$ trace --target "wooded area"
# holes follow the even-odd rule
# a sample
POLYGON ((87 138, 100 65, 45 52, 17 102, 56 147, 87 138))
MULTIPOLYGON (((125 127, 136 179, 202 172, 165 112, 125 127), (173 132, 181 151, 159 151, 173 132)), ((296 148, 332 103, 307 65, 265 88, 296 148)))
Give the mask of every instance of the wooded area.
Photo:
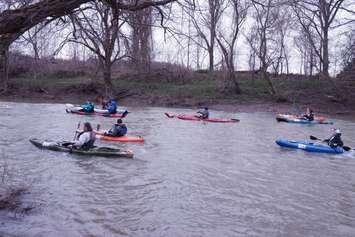
POLYGON ((162 51, 156 39, 163 39, 172 47, 171 51, 177 51, 183 60, 178 63, 176 59, 164 61, 190 70, 200 70, 207 66, 209 75, 217 75, 223 82, 222 90, 227 93, 242 93, 239 83, 239 60, 242 51, 247 51, 248 71, 254 72, 257 77, 267 82, 270 93, 275 95, 279 93, 273 84, 272 75, 287 75, 299 67, 296 71, 307 76, 328 79, 331 67, 337 67, 337 71, 350 70, 353 58, 352 49, 354 44, 355 2, 348 0, 321 0, 317 1, 301 0, 294 1, 280 0, 181 0, 142 0, 103 0, 99 1, 81 0, 2 0, 0 4, 0 71, 1 89, 3 93, 8 90, 9 76, 9 57, 13 53, 22 54, 21 49, 25 49, 33 59, 31 76, 38 77, 39 62, 45 59, 56 60, 62 55, 70 55, 67 59, 95 65, 93 70, 94 80, 102 80, 105 86, 105 94, 111 95, 115 89, 112 82, 112 71, 114 66, 122 63, 139 74, 150 73, 152 62, 166 52, 162 51), (297 52, 299 65, 292 64, 291 54, 297 52), (335 44, 338 48, 335 52, 331 49, 335 44))

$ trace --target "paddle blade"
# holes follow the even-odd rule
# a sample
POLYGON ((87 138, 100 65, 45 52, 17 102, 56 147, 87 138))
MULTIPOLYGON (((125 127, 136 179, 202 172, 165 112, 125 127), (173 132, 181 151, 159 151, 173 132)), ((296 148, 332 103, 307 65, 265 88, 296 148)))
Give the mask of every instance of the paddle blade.
POLYGON ((100 124, 97 124, 97 130, 98 132, 100 128, 100 124))
POLYGON ((346 151, 350 151, 351 149, 351 148, 347 146, 343 146, 343 149, 346 151))
POLYGON ((163 113, 169 118, 174 118, 174 115, 172 115, 168 113, 163 113))
POLYGON ((127 110, 123 112, 122 117, 123 118, 127 116, 129 112, 127 110))
POLYGON ((312 140, 321 140, 316 137, 311 135, 310 138, 312 140))

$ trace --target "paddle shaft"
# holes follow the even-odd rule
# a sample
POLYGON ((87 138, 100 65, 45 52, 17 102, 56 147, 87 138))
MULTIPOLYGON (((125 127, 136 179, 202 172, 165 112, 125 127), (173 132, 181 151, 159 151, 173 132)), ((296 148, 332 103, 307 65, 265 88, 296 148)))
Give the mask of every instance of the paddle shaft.
POLYGON ((77 124, 77 128, 75 132, 73 140, 75 140, 77 136, 78 132, 78 130, 80 127, 81 122, 79 120, 78 126, 77 124))

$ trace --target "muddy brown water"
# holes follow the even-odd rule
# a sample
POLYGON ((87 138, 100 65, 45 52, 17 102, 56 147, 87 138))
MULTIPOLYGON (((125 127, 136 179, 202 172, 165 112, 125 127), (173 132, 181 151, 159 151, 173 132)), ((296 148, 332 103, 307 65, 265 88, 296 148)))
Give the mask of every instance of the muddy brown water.
POLYGON ((314 154, 302 151, 279 148, 274 142, 278 137, 304 141, 310 134, 323 138, 328 136, 332 127, 337 126, 343 130, 343 137, 346 144, 355 147, 355 122, 334 119, 335 125, 304 125, 277 123, 272 113, 243 113, 235 114, 213 110, 210 116, 239 118, 242 122, 234 124, 219 124, 185 121, 165 118, 164 112, 192 113, 191 110, 159 108, 130 108, 131 112, 125 121, 129 128, 129 134, 145 136, 145 144, 126 144, 97 142, 101 145, 133 149, 135 159, 111 159, 96 157, 85 157, 37 149, 27 141, 30 137, 59 139, 71 139, 78 122, 88 121, 103 128, 109 127, 114 120, 109 118, 73 115, 64 113, 64 104, 26 104, 0 102, 0 138, 1 164, 6 163, 15 180, 30 184, 30 191, 23 196, 24 203, 33 203, 37 208, 20 218, 4 211, 0 212, 0 236, 197 236, 355 236, 355 153, 338 155, 314 154))

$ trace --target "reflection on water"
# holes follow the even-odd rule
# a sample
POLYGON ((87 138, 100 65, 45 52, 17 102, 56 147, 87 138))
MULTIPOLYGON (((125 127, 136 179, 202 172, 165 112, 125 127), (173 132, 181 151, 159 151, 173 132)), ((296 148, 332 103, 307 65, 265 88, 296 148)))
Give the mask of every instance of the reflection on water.
MULTIPOLYGON (((8 103, 8 108, 0 110, 0 150, 4 151, 8 165, 17 171, 16 177, 31 183, 31 192, 24 198, 42 204, 24 218, 14 218, 0 211, 0 235, 29 236, 313 236, 355 236, 355 156, 353 152, 338 156, 306 153, 302 151, 283 149, 275 145, 276 138, 305 139, 311 134, 325 139, 329 134, 330 126, 324 125, 309 126, 275 122, 274 115, 265 113, 233 114, 213 111, 212 116, 240 118, 242 122, 235 124, 214 124, 176 120, 164 117, 165 108, 129 108, 132 112, 126 119, 130 134, 145 136, 146 144, 134 144, 98 143, 132 149, 135 153, 135 160, 95 158, 91 158, 40 150, 28 143, 28 137, 67 139, 72 139, 78 121, 90 121, 93 125, 101 124, 101 128, 108 128, 115 119, 99 117, 84 117, 64 113, 64 105, 49 105, 8 103)), ((343 136, 346 144, 354 147, 354 123, 335 119, 337 126, 346 131, 343 136)), ((173 110, 180 112, 192 112, 188 110, 173 110)))

